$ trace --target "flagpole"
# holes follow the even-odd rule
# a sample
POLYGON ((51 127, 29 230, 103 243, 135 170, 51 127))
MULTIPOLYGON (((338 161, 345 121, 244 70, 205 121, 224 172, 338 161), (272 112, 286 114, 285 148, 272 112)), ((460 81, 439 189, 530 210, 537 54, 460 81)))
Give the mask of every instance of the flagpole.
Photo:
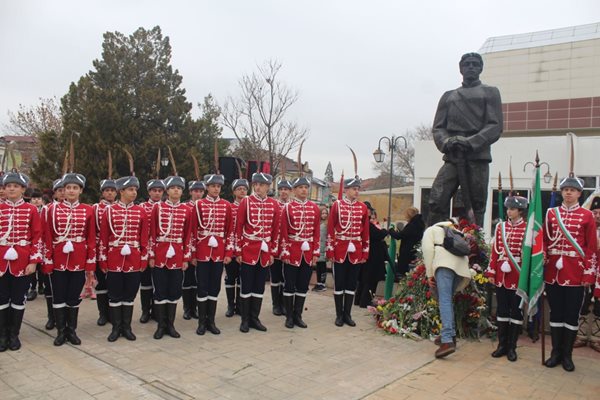
POLYGON ((541 333, 541 364, 544 365, 545 359, 545 304, 544 306, 545 300, 545 290, 542 294, 541 298, 540 307, 541 316, 539 329, 541 330, 540 335, 541 333))
MULTIPOLYGON (((540 305, 540 313, 541 311, 540 319, 539 330, 541 330, 540 334, 542 341, 541 346, 542 359, 541 361, 544 366, 545 358, 545 296, 545 289, 542 293, 540 305)), ((558 175, 556 172, 554 179, 551 195, 550 206, 551 208, 555 206, 557 186, 558 175)))
POLYGON ((528 211, 527 225, 522 250, 522 262, 517 291, 517 295, 521 297, 521 301, 520 308, 526 309, 529 320, 538 312, 542 313, 539 320, 542 331, 541 334, 542 344, 541 349, 542 363, 544 362, 545 356, 545 342, 544 325, 545 323, 543 303, 545 299, 544 294, 543 267, 543 227, 540 175, 540 162, 538 152, 536 151, 535 162, 529 162, 524 165, 524 171, 528 163, 534 167, 534 183, 528 211))

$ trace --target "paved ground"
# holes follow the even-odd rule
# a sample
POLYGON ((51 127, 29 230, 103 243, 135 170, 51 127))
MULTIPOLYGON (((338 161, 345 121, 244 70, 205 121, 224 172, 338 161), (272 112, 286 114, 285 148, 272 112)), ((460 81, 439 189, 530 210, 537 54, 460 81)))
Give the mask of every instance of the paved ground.
POLYGON ((138 337, 136 342, 128 342, 122 338, 112 344, 105 341, 111 327, 96 327, 96 303, 86 299, 82 305, 78 333, 84 343, 80 346, 65 345, 59 348, 52 346, 53 336, 43 329, 45 304, 42 298, 28 304, 21 336, 23 346, 20 351, 0 353, 0 399, 167 399, 413 399, 504 398, 508 396, 526 398, 598 398, 600 391, 600 356, 589 349, 577 349, 575 353, 576 371, 569 374, 558 368, 552 370, 539 366, 539 348, 530 346, 524 339, 519 349, 520 360, 516 363, 489 358, 495 344, 487 340, 480 342, 459 342, 458 352, 445 360, 434 360, 434 344, 425 341, 419 342, 383 335, 376 328, 364 310, 355 309, 354 316, 359 326, 338 328, 333 325, 333 301, 329 292, 309 294, 304 317, 310 328, 289 330, 283 327, 283 318, 273 316, 270 311, 270 298, 266 295, 261 318, 270 331, 264 333, 253 331, 246 335, 239 332, 239 317, 224 318, 224 300, 219 303, 217 322, 223 334, 199 336, 195 334, 196 321, 183 321, 180 309, 176 325, 182 335, 181 339, 164 338, 158 341, 152 338, 155 324, 138 324, 139 308, 136 303, 134 330, 138 337))

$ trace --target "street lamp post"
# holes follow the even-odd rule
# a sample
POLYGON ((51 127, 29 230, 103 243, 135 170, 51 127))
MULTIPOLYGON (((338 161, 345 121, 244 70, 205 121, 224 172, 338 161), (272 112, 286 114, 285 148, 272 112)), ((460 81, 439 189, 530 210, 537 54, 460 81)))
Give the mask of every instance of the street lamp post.
POLYGON ((381 149, 381 145, 383 140, 387 140, 388 144, 388 150, 390 153, 390 169, 389 173, 390 177, 389 182, 388 205, 388 228, 391 223, 391 210, 393 178, 393 170, 394 152, 399 139, 403 139, 405 146, 405 150, 407 147, 407 141, 405 137, 401 136, 393 136, 390 138, 386 136, 382 136, 379 140, 377 149, 373 153, 374 158, 377 163, 383 163, 385 156, 385 152, 381 149))
MULTIPOLYGON (((550 183, 552 179, 552 175, 550 172, 550 165, 546 162, 542 162, 538 164, 541 168, 541 166, 546 165, 547 169, 547 172, 543 175, 543 179, 546 184, 550 183)), ((535 164, 532 162, 528 162, 524 164, 523 168, 523 172, 527 171, 526 170, 526 168, 530 163, 535 169, 535 164)))

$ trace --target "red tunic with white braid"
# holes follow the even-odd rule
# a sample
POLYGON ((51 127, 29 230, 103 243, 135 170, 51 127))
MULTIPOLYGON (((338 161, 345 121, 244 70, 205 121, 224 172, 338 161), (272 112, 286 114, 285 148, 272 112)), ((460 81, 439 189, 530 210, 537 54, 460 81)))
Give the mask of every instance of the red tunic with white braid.
POLYGON ((191 222, 191 212, 190 207, 183 203, 173 203, 169 200, 156 204, 152 211, 150 227, 150 241, 151 245, 149 258, 155 261, 155 268, 181 269, 184 262, 190 262, 192 251, 191 222))
POLYGON ((100 239, 100 228, 103 216, 108 206, 109 206, 113 203, 111 203, 103 199, 101 201, 93 205, 96 224, 97 245, 99 245, 100 239))
POLYGON ((253 193, 243 199, 240 203, 238 210, 235 230, 236 234, 235 255, 243 263, 254 265, 259 264, 263 267, 267 267, 270 261, 270 257, 276 255, 278 251, 277 247, 277 243, 279 231, 280 208, 275 199, 267 197, 263 199, 253 193))
POLYGON ((96 229, 94 211, 92 206, 77 201, 73 203, 62 201, 47 209, 46 222, 44 227, 45 247, 44 272, 48 273, 53 270, 62 271, 93 271, 96 267, 96 229))
POLYGON ((328 259, 332 259, 337 263, 343 263, 347 256, 351 264, 364 263, 368 259, 369 249, 369 218, 367 208, 365 204, 357 200, 351 201, 345 197, 341 200, 335 201, 332 206, 328 221, 328 234, 326 244, 326 254, 328 259))
POLYGON ((280 256, 281 260, 288 264, 299 267, 303 259, 310 265, 312 261, 313 257, 318 257, 320 253, 320 225, 319 221, 320 211, 318 206, 313 201, 300 201, 295 199, 285 205, 282 211, 279 244, 280 256))
POLYGON ((99 260, 101 269, 105 271, 120 272, 137 272, 146 268, 148 260, 149 223, 144 208, 132 202, 126 205, 118 200, 107 209, 103 216, 100 229, 100 235, 99 260))
MULTIPOLYGON (((279 207, 279 215, 281 216, 286 205, 287 204, 289 204, 289 201, 287 202, 282 201, 282 200, 278 198, 276 199, 275 199, 279 207)), ((278 250, 277 253, 274 258, 278 260, 282 258, 280 257, 281 249, 279 239, 280 241, 280 237, 278 236, 277 242, 276 246, 278 250)), ((280 224, 281 226, 281 222, 280 220, 280 224)))
MULTIPOLYGON (((593 296, 597 298, 600 298, 600 227, 596 227, 597 241, 597 250, 594 261, 596 264, 596 278, 594 291, 593 296)), ((600 300, 595 300, 598 301, 600 300)))
POLYGON ((489 265, 484 276, 495 279, 495 285, 499 287, 504 287, 511 290, 517 290, 521 267, 522 247, 527 224, 524 219, 520 218, 516 222, 507 221, 498 223, 496 227, 494 239, 492 246, 491 257, 489 265), (503 272, 503 267, 506 271, 510 267, 510 272, 503 272), (504 235, 501 233, 504 229, 504 235))
POLYGON ((145 211, 148 218, 148 220, 150 220, 152 213, 152 211, 155 205, 161 203, 161 201, 156 202, 150 199, 149 200, 140 204, 140 205, 144 210, 145 211))
POLYGON ((0 277, 8 272, 15 277, 23 276, 27 265, 41 263, 43 259, 42 222, 38 211, 36 207, 20 199, 16 203, 6 200, 0 203, 0 277), (7 260, 7 252, 11 248, 15 249, 17 255, 16 259, 11 260, 7 260))
POLYGON ((586 283, 593 284, 596 279, 597 265, 597 243, 595 223, 592 212, 578 205, 568 208, 562 204, 560 207, 548 209, 546 214, 544 244, 546 256, 544 279, 547 284, 557 284, 561 286, 580 286, 586 283), (557 214, 557 209, 563 226, 577 244, 577 247, 571 242, 561 228, 557 214))
POLYGON ((228 240, 228 244, 232 246, 233 250, 232 257, 235 258, 236 254, 236 236, 235 232, 237 221, 237 216, 240 203, 238 201, 234 200, 234 201, 230 203, 230 207, 232 218, 232 224, 233 228, 230 232, 228 240))
POLYGON ((213 199, 210 195, 204 198, 196 201, 191 213, 192 223, 192 231, 194 251, 193 258, 201 262, 213 261, 218 262, 222 262, 226 256, 232 258, 234 250, 234 242, 231 236, 235 226, 233 217, 231 211, 231 204, 227 201, 219 197, 213 199))

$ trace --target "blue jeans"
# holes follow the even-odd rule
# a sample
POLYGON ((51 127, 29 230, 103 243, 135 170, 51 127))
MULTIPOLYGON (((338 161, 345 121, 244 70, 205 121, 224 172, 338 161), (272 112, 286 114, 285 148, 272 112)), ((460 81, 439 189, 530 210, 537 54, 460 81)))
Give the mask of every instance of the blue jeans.
POLYGON ((441 339, 441 343, 452 343, 452 338, 456 336, 453 306, 453 297, 454 291, 459 281, 458 277, 454 271, 448 268, 442 267, 438 267, 435 272, 435 277, 438 295, 439 307, 442 322, 441 339))

